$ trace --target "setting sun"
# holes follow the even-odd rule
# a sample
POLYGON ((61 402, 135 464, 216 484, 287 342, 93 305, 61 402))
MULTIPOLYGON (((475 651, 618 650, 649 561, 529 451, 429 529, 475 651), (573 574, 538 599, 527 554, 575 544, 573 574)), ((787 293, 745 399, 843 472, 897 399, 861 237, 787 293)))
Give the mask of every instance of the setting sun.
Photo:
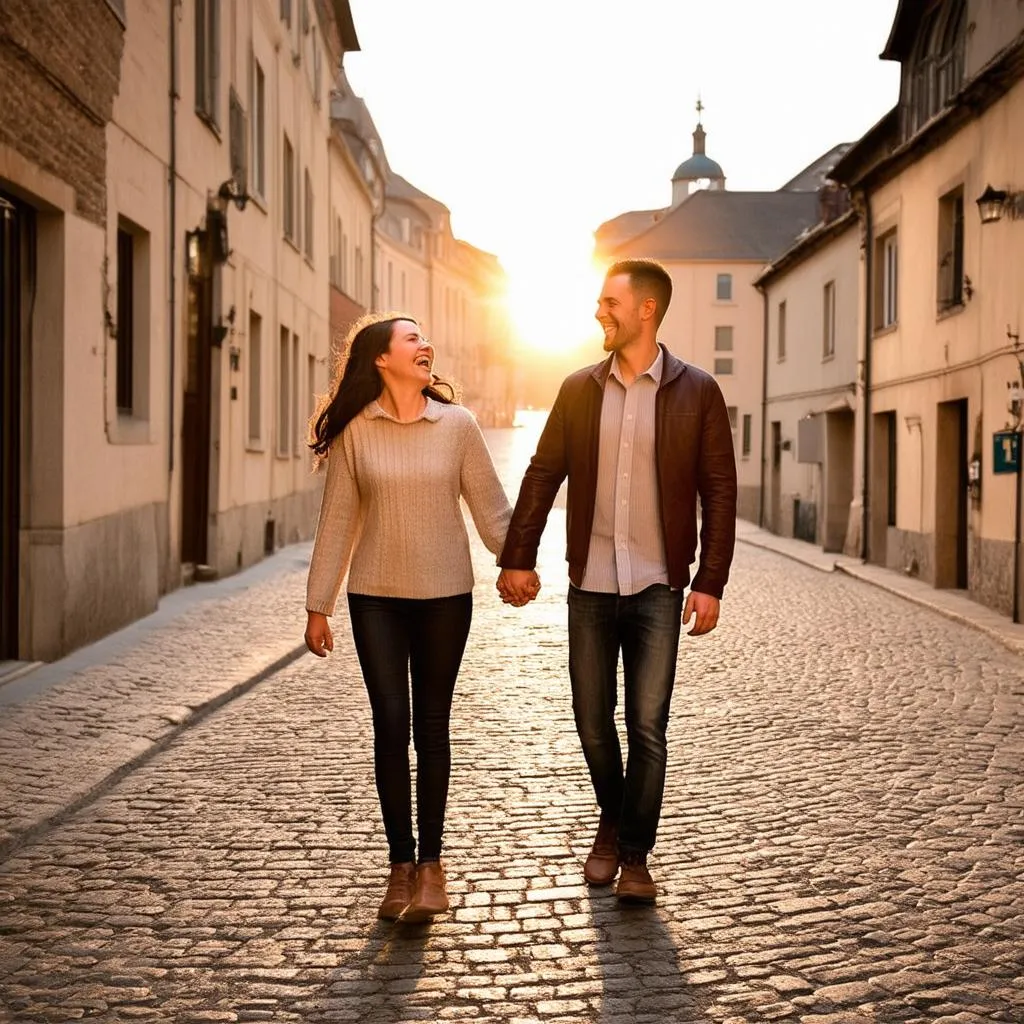
POLYGON ((557 353, 572 350, 591 340, 599 346, 601 333, 594 318, 597 298, 601 289, 603 270, 594 263, 591 252, 592 239, 586 236, 577 244, 559 246, 542 254, 533 253, 502 258, 508 274, 507 302, 514 334, 523 346, 534 351, 557 353))

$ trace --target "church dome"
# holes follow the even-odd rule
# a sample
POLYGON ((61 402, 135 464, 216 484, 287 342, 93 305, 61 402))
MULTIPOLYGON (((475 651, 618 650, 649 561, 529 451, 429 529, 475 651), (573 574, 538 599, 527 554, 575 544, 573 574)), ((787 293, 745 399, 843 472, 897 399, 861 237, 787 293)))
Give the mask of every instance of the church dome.
POLYGON ((724 178, 724 171, 718 163, 703 153, 695 153, 679 165, 673 176, 672 181, 683 179, 693 180, 706 178, 711 179, 717 179, 724 178))

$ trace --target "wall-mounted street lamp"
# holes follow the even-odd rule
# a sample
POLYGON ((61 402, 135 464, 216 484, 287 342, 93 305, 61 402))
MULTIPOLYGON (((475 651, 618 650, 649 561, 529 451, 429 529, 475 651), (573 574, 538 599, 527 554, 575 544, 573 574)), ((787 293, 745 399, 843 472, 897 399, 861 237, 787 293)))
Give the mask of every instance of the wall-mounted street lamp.
POLYGON ((244 211, 246 205, 251 197, 239 185, 236 179, 232 177, 222 183, 217 192, 217 196, 220 201, 221 211, 226 212, 228 201, 234 202, 239 212, 244 211))
POLYGON ((999 221, 1005 212, 1011 219, 1024 218, 1024 192, 1018 192, 994 189, 989 183, 976 201, 979 209, 980 219, 983 224, 999 221))

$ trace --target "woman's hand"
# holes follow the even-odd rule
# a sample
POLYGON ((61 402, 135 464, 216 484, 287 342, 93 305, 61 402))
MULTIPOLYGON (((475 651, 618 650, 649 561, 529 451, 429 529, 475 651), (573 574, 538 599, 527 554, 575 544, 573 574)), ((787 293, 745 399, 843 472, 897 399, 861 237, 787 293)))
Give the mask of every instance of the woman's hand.
POLYGON ((306 645, 310 652, 319 657, 326 657, 327 653, 333 651, 333 638, 327 616, 319 612, 307 611, 307 625, 304 637, 306 645))

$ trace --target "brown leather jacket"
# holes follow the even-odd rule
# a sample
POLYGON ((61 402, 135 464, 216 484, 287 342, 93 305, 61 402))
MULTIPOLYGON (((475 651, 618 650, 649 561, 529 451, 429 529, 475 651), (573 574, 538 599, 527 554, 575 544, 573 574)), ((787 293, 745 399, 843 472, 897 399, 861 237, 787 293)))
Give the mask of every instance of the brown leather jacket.
MULTIPOLYGON (((689 570, 697 548, 697 498, 701 504, 700 564, 691 589, 721 599, 734 553, 737 497, 737 478, 732 431, 724 398, 716 381, 706 372, 675 357, 662 345, 664 360, 662 379, 656 398, 656 454, 662 524, 670 585, 682 589, 690 580, 689 570)), ((567 558, 571 583, 579 587, 583 578, 595 508, 601 405, 612 358, 573 373, 562 385, 523 480, 499 563, 503 568, 534 569, 540 538, 561 483, 567 478, 567 558)))

